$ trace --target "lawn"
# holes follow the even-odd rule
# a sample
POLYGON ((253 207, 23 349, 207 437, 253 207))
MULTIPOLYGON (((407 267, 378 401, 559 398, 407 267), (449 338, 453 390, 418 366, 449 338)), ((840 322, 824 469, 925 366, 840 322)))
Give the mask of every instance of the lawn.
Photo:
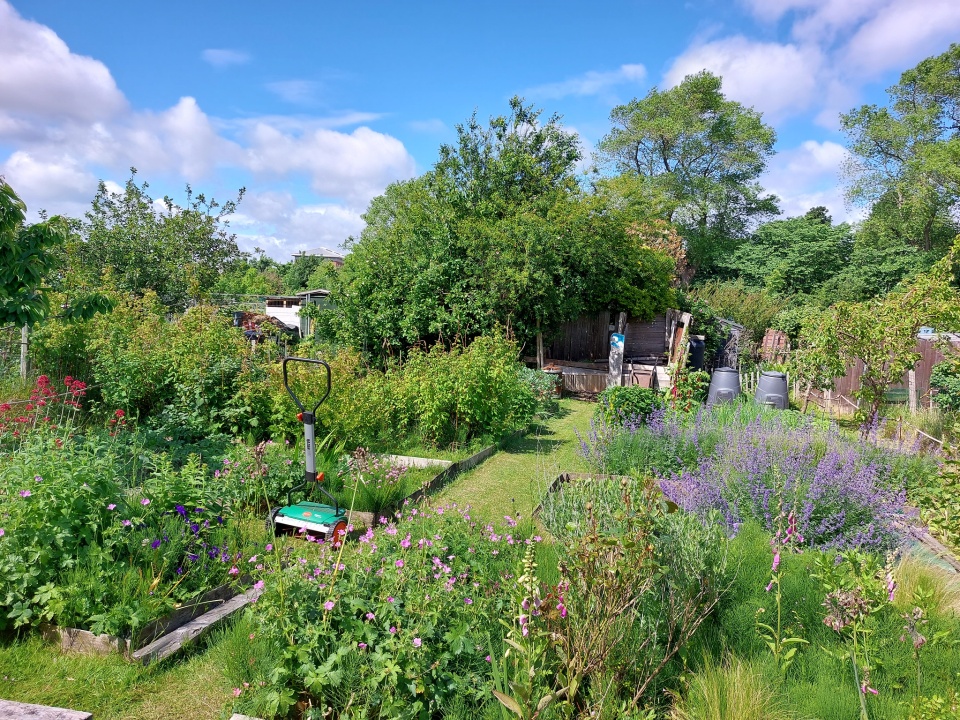
POLYGON ((584 471, 588 469, 586 461, 578 455, 579 444, 575 431, 584 434, 589 431, 591 420, 596 404, 565 398, 559 404, 559 411, 553 416, 538 422, 527 434, 510 439, 499 452, 474 469, 460 475, 436 497, 437 502, 455 502, 459 505, 470 505, 477 516, 490 521, 503 521, 504 515, 529 517, 549 485, 560 473, 584 471))

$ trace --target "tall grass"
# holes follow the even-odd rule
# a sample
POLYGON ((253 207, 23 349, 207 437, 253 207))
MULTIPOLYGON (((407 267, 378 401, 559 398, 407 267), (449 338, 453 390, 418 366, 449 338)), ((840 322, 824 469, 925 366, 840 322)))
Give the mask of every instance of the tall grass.
POLYGON ((683 699, 675 705, 670 716, 672 720, 794 720, 798 715, 786 709, 777 688, 768 683, 761 672, 752 664, 737 658, 732 658, 725 665, 719 666, 709 661, 703 669, 691 677, 687 693, 683 699))

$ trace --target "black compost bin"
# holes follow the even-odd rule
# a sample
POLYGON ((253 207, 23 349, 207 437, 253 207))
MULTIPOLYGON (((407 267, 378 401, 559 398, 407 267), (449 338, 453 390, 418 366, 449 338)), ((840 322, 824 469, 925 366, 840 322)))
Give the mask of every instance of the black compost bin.
POLYGON ((705 344, 705 338, 701 335, 692 335, 689 341, 689 366, 695 370, 703 370, 704 366, 705 344))
POLYGON ((712 375, 707 400, 708 404, 712 404, 726 402, 733 402, 741 393, 739 374, 737 370, 727 367, 716 368, 712 375))
POLYGON ((760 374, 754 398, 758 403, 765 404, 782 410, 789 407, 789 399, 787 377, 784 373, 773 371, 765 371, 760 374))

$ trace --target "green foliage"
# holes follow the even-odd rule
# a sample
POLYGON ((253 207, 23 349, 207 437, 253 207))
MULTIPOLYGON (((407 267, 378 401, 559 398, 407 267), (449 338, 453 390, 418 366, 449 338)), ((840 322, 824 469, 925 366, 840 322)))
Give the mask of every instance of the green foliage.
POLYGON ((785 220, 778 220, 764 224, 727 259, 719 263, 748 288, 766 288, 775 295, 812 295, 846 266, 853 247, 853 240, 850 227, 845 224, 834 226, 817 213, 785 220))
POLYGON ((690 678, 688 690, 672 711, 671 720, 791 720, 797 716, 788 709, 776 686, 770 683, 764 675, 763 669, 738 657, 731 657, 726 665, 718 666, 711 659, 690 678))
POLYGON ((933 398, 935 404, 942 410, 953 413, 960 411, 960 364, 958 364, 958 357, 952 356, 933 366, 930 379, 930 389, 937 391, 933 398))
POLYGON ((170 197, 164 197, 165 212, 158 212, 151 197, 147 194, 148 184, 137 185, 135 181, 136 170, 132 168, 131 175, 122 193, 112 193, 102 181, 81 230, 84 241, 70 248, 77 256, 72 261, 78 274, 86 274, 88 287, 105 284, 122 292, 141 294, 150 289, 168 309, 183 310, 190 300, 204 298, 231 262, 240 256, 234 237, 227 231, 228 219, 245 192, 240 191, 237 201, 230 201, 222 205, 200 194, 194 196, 188 184, 186 204, 179 208, 170 197))
POLYGON ((625 387, 615 386, 606 389, 598 395, 595 416, 601 418, 608 423, 643 423, 651 413, 664 407, 662 395, 656 390, 634 386, 625 387))
POLYGON ((28 226, 24 225, 26 207, 10 185, 0 177, 0 326, 15 325, 32 325, 44 317, 49 309, 49 295, 44 292, 43 284, 48 281, 56 266, 57 257, 54 251, 64 243, 67 234, 64 222, 59 218, 28 226))
POLYGON ((500 581, 512 572, 524 550, 529 529, 516 528, 499 534, 481 529, 464 511, 445 505, 435 510, 420 508, 403 509, 401 521, 385 523, 343 547, 342 554, 328 545, 320 545, 315 553, 304 547, 299 554, 306 562, 286 563, 284 554, 276 553, 264 560, 264 593, 252 608, 261 641, 279 649, 268 686, 243 689, 238 707, 259 707, 262 715, 282 714, 298 696, 309 698, 318 712, 330 707, 335 715, 366 713, 366 717, 418 718, 438 713, 457 699, 478 714, 492 701, 489 656, 500 654, 500 633, 495 631, 509 599, 509 583, 500 581))
POLYGON ((707 305, 717 317, 732 320, 745 327, 751 341, 758 343, 762 340, 767 328, 771 327, 775 317, 788 305, 785 301, 767 289, 756 290, 748 288, 741 279, 736 281, 712 281, 696 287, 692 292, 693 297, 707 305))
POLYGON ((850 158, 846 170, 849 179, 848 196, 855 201, 873 205, 870 218, 862 230, 874 238, 874 244, 889 244, 888 238, 929 251, 946 252, 959 229, 955 213, 960 194, 960 176, 956 161, 960 146, 956 123, 956 111, 960 96, 958 73, 960 66, 960 45, 952 44, 944 54, 929 58, 902 74, 899 83, 888 89, 890 107, 864 105, 841 117, 842 126, 849 138, 850 158))
POLYGON ((680 226, 687 243, 688 259, 698 272, 709 275, 731 246, 731 240, 743 236, 750 222, 777 213, 776 198, 763 194, 757 181, 773 151, 775 136, 773 129, 763 123, 759 113, 725 98, 721 90, 721 78, 705 71, 687 77, 675 87, 667 90, 652 89, 646 97, 614 108, 610 118, 615 128, 599 144, 600 158, 619 172, 634 175, 642 184, 651 186, 650 193, 666 198, 666 218, 680 226))
POLYGON ((562 129, 556 116, 541 123, 540 114, 515 97, 508 116, 494 117, 485 128, 474 118, 459 127, 457 145, 442 147, 436 167, 420 178, 391 185, 382 196, 374 199, 365 215, 366 227, 340 271, 330 276, 336 304, 319 326, 338 340, 382 358, 421 343, 452 342, 456 336, 467 340, 500 327, 526 345, 540 332, 547 336, 583 312, 610 308, 646 318, 665 308, 671 298, 672 259, 626 234, 628 222, 637 213, 622 211, 605 195, 587 195, 573 179, 579 152, 576 137, 562 129))
POLYGON ((249 554, 250 536, 241 531, 241 525, 225 520, 228 491, 211 477, 195 456, 179 471, 163 455, 141 460, 139 469, 132 468, 126 449, 112 438, 98 435, 72 439, 70 427, 38 429, 0 463, 0 517, 5 528, 0 540, 0 626, 24 626, 46 621, 115 634, 127 633, 205 591, 230 580, 233 561, 249 554))
POLYGON ((954 249, 928 272, 920 274, 886 296, 861 303, 838 303, 823 313, 810 317, 801 330, 801 344, 795 359, 799 375, 806 383, 816 387, 831 387, 833 378, 843 376, 847 364, 860 360, 865 365, 860 387, 854 394, 863 401, 861 412, 867 419, 878 413, 888 387, 901 379, 905 372, 913 367, 919 358, 916 349, 916 336, 921 326, 952 326, 960 321, 960 308, 956 291, 952 286, 954 249))

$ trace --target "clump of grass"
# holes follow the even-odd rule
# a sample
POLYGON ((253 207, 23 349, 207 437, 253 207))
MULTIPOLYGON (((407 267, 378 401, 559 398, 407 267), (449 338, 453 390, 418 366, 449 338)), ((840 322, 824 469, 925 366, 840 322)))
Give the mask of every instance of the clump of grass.
POLYGON ((894 575, 897 585, 894 603, 899 610, 909 611, 916 606, 920 606, 927 612, 946 616, 960 612, 960 585, 951 581, 954 576, 946 570, 934 566, 912 554, 904 556, 896 567, 894 575))
POLYGON ((687 695, 672 709, 671 720, 796 720, 797 716, 782 705, 777 697, 777 690, 767 683, 759 668, 739 658, 731 658, 725 665, 718 666, 711 662, 691 678, 687 695))

